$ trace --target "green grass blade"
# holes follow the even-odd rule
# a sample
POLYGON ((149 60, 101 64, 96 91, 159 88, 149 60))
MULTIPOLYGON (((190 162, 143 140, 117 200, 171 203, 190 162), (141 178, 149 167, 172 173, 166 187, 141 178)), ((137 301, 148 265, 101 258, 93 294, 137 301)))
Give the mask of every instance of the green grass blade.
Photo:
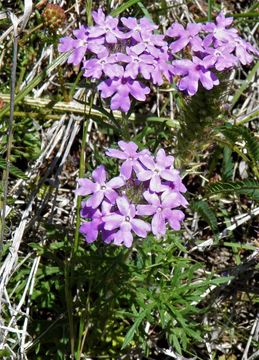
POLYGON ((250 84, 251 81, 258 70, 259 68, 259 62, 257 62, 251 70, 248 75, 246 79, 242 85, 236 92, 233 98, 231 105, 231 109, 233 108, 239 99, 240 97, 246 89, 250 84))
MULTIPOLYGON (((49 77, 53 70, 57 68, 58 66, 63 64, 68 58, 71 52, 67 52, 67 53, 62 54, 55 60, 42 72, 37 76, 22 90, 15 96, 14 104, 16 104, 19 102, 28 94, 42 81, 47 77, 49 77)), ((0 112, 0 118, 4 115, 9 111, 9 105, 6 105, 0 112)))
POLYGON ((128 1, 112 11, 111 14, 113 16, 117 16, 124 11, 128 9, 132 6, 139 2, 139 0, 130 0, 128 1))

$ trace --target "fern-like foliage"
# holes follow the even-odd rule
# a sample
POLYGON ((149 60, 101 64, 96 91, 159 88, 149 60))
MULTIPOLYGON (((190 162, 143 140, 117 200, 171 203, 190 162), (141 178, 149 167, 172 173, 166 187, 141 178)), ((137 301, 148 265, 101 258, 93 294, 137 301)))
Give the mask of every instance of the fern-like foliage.
POLYGON ((230 148, 226 146, 225 145, 223 153, 222 172, 222 177, 224 181, 231 181, 233 173, 234 165, 232 159, 232 152, 230 148))
POLYGON ((200 201, 196 201, 191 204, 191 208, 199 214, 203 220, 207 222, 211 229, 215 234, 219 232, 218 229, 217 218, 213 209, 209 206, 208 202, 201 200, 200 201))
POLYGON ((240 126, 236 125, 227 124, 223 126, 221 126, 216 130, 222 133, 226 139, 232 146, 236 146, 237 141, 244 141, 245 143, 245 147, 247 151, 247 153, 251 161, 255 164, 259 161, 259 146, 258 142, 256 138, 253 134, 248 128, 244 126, 240 126))
MULTIPOLYGON (((24 172, 15 166, 14 165, 10 165, 9 170, 12 175, 19 178, 23 179, 27 179, 27 177, 24 172)), ((6 169, 7 165, 7 161, 0 157, 0 169, 6 169)))
POLYGON ((220 194, 223 193, 227 194, 231 194, 235 193, 240 195, 243 194, 255 200, 259 200, 259 181, 249 180, 245 180, 247 181, 231 182, 217 182, 210 185, 209 185, 207 189, 208 195, 220 194))
POLYGON ((199 153, 211 143, 211 136, 213 129, 223 123, 221 116, 225 111, 223 107, 227 91, 230 85, 229 80, 222 79, 219 86, 214 87, 211 91, 200 88, 198 92, 192 97, 182 99, 180 106, 180 129, 177 135, 178 142, 177 153, 182 163, 187 163, 192 160, 195 154, 199 153))
MULTIPOLYGON (((41 142, 39 128, 33 120, 29 118, 25 118, 27 119, 22 119, 18 122, 14 124, 13 128, 12 151, 10 160, 14 163, 17 159, 20 163, 23 159, 24 160, 28 161, 37 159, 40 154, 41 150, 41 142)), ((7 133, 7 129, 5 124, 2 124, 0 131, 0 153, 5 154, 7 144, 8 140, 7 133)))

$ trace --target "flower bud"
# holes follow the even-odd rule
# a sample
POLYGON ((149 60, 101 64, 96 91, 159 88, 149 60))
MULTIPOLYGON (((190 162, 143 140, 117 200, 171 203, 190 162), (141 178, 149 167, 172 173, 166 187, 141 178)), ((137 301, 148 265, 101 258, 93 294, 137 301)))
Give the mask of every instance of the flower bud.
POLYGON ((42 14, 43 19, 45 26, 52 30, 52 31, 57 29, 62 26, 66 18, 65 12, 59 5, 53 4, 48 4, 44 10, 42 14))

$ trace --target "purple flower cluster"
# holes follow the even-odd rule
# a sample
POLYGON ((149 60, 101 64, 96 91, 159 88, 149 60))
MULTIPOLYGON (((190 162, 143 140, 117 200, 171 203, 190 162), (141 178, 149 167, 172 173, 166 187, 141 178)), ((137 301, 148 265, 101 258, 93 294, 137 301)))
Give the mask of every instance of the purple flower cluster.
POLYGON ((230 28, 233 18, 226 18, 222 11, 217 17, 215 21, 204 24, 188 23, 185 29, 180 23, 173 23, 164 36, 157 33, 158 27, 146 18, 137 19, 133 17, 115 18, 111 16, 105 16, 104 11, 100 8, 92 14, 95 25, 89 27, 83 26, 73 32, 73 37, 65 37, 60 39, 58 50, 62 52, 72 51, 67 62, 76 66, 82 63, 82 67, 85 77, 95 81, 103 99, 110 98, 110 106, 112 110, 118 109, 126 113, 130 108, 132 98, 141 101, 145 101, 146 97, 150 92, 150 85, 162 85, 164 81, 172 82, 175 77, 180 78, 178 82, 178 88, 192 96, 198 91, 199 82, 207 91, 220 83, 216 73, 235 67, 240 63, 244 65, 251 63, 253 55, 258 55, 258 51, 249 43, 243 40, 234 28, 230 28))
POLYGON ((80 231, 85 237, 88 244, 97 240, 99 233, 105 243, 123 244, 127 247, 131 247, 133 240, 133 233, 144 239, 151 230, 156 237, 165 236, 167 223, 173 230, 179 230, 181 222, 184 218, 183 211, 176 209, 180 206, 186 207, 188 203, 182 194, 186 191, 178 171, 173 166, 174 156, 167 156, 164 150, 160 149, 154 158, 148 150, 138 151, 138 146, 133 142, 118 141, 119 149, 110 149, 106 151, 107 156, 118 159, 122 162, 120 166, 120 175, 107 181, 107 173, 103 165, 98 166, 92 173, 92 180, 84 178, 78 180, 79 186, 75 194, 88 197, 82 201, 81 217, 88 220, 80 226, 80 231))
POLYGON ((185 29, 180 23, 175 23, 167 30, 166 35, 172 40, 169 46, 172 56, 178 55, 182 50, 181 59, 172 61, 174 75, 179 75, 181 78, 178 83, 179 90, 185 91, 191 96, 195 94, 198 90, 199 82, 206 90, 211 90, 214 86, 220 84, 216 73, 236 67, 240 64, 245 65, 250 64, 253 60, 253 55, 259 55, 259 53, 252 45, 241 38, 236 28, 229 28, 233 21, 232 17, 226 18, 222 11, 216 18, 215 22, 208 22, 204 24, 200 24, 192 23, 187 25, 185 29), (188 58, 184 59, 186 52, 188 58))

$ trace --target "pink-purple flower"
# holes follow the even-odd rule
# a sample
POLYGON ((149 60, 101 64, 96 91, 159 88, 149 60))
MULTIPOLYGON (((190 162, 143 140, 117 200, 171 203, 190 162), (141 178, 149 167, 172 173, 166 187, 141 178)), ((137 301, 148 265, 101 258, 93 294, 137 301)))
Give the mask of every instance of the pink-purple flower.
POLYGON ((83 75, 95 83, 102 99, 109 104, 111 110, 129 111, 133 100, 145 101, 153 86, 161 86, 166 81, 170 83, 177 79, 177 88, 190 96, 196 95, 200 87, 210 90, 219 84, 218 72, 222 72, 242 65, 250 64, 259 53, 251 44, 240 37, 237 30, 232 26, 233 18, 225 16, 223 12, 219 13, 215 20, 204 24, 200 23, 189 23, 184 26, 178 22, 172 23, 164 35, 158 32, 158 26, 145 17, 138 19, 131 17, 113 17, 104 13, 104 9, 100 8, 92 13, 94 25, 86 27, 84 25, 73 31, 73 36, 66 36, 60 39, 58 50, 62 52, 71 52, 68 58, 68 63, 77 66, 82 66, 83 75))
POLYGON ((189 44, 190 44, 194 52, 195 51, 201 51, 203 48, 203 42, 199 34, 201 32, 202 26, 201 24, 191 23, 190 22, 187 26, 185 31, 184 27, 180 24, 178 23, 174 23, 167 31, 166 35, 173 38, 176 37, 178 38, 170 44, 170 48, 174 54, 175 53, 176 53, 183 49, 189 44))
POLYGON ((104 219, 105 224, 104 227, 105 229, 110 231, 115 229, 119 229, 117 233, 114 236, 114 244, 119 245, 123 243, 127 247, 131 247, 133 240, 133 236, 131 231, 133 231, 136 235, 140 237, 145 238, 150 230, 150 225, 144 221, 136 218, 136 212, 135 205, 129 203, 129 201, 125 195, 121 197, 117 198, 116 203, 118 210, 112 214, 105 216, 104 219))
POLYGON ((130 179, 132 175, 132 170, 134 169, 136 173, 138 172, 141 167, 141 165, 139 161, 140 156, 147 155, 149 154, 149 150, 145 149, 137 153, 138 147, 135 143, 131 141, 127 143, 127 142, 123 141, 119 141, 118 144, 121 150, 115 149, 108 149, 106 153, 107 156, 119 159, 124 161, 121 166, 120 169, 120 174, 126 179, 130 179))
POLYGON ((137 205, 137 215, 153 215, 151 224, 153 235, 165 235, 166 231, 166 221, 169 221, 170 227, 176 230, 180 230, 180 222, 184 219, 184 215, 182 211, 173 209, 181 205, 181 201, 176 191, 169 194, 163 193, 160 197, 158 194, 147 191, 143 194, 145 199, 148 203, 148 205, 137 205))
POLYGON ((91 195, 86 203, 87 207, 92 207, 90 208, 96 209, 100 205, 104 198, 105 198, 112 203, 114 203, 118 195, 114 189, 118 189, 124 185, 124 180, 119 176, 114 178, 107 182, 106 181, 106 171, 104 166, 102 164, 93 171, 92 176, 95 181, 95 183, 88 179, 79 179, 78 182, 80 186, 76 191, 76 195, 91 195))
POLYGON ((170 181, 174 181, 175 177, 175 171, 172 167, 174 158, 171 156, 166 156, 164 149, 160 149, 157 154, 155 159, 149 155, 144 155, 140 157, 140 162, 144 165, 142 169, 137 174, 138 180, 143 181, 151 181, 149 186, 150 190, 155 192, 159 192, 165 188, 162 185, 162 180, 170 181))
POLYGON ((89 36, 93 38, 98 38, 102 36, 104 37, 105 41, 109 44, 116 44, 118 41, 118 39, 124 39, 125 37, 124 35, 118 28, 119 19, 111 16, 110 15, 106 16, 101 8, 99 8, 98 11, 93 11, 92 14, 94 20, 96 25, 89 28, 89 36))
POLYGON ((180 90, 185 91, 191 96, 195 94, 198 90, 199 81, 205 89, 210 90, 215 86, 219 84, 219 80, 214 72, 211 71, 210 66, 207 65, 206 61, 202 60, 194 55, 192 61, 187 59, 185 60, 177 60, 173 61, 174 70, 175 74, 183 76, 179 82, 178 86, 180 90))
POLYGON ((117 110, 119 109, 124 112, 128 112, 130 108, 131 102, 130 95, 137 100, 142 101, 146 101, 146 95, 150 93, 150 89, 141 82, 133 79, 129 77, 123 77, 115 77, 112 79, 110 78, 101 82, 98 86, 98 90, 101 92, 101 96, 105 99, 111 97, 111 102, 110 106, 112 110, 117 110))
POLYGON ((178 172, 173 166, 174 156, 167 155, 163 149, 159 150, 154 158, 146 148, 138 152, 138 146, 133 142, 118 141, 119 149, 108 149, 106 153, 109 157, 122 161, 119 171, 120 175, 107 181, 107 174, 103 165, 97 167, 92 174, 93 181, 85 178, 78 180, 79 187, 74 193, 85 197, 82 203, 81 217, 85 220, 80 227, 80 231, 85 238, 87 243, 93 243, 100 236, 105 243, 111 243, 128 247, 132 246, 134 236, 138 238, 146 238, 150 230, 156 237, 165 236, 168 225, 172 230, 179 230, 184 217, 183 212, 177 208, 187 206, 188 202, 182 194, 186 191, 178 172), (157 185, 153 186, 153 175, 156 179, 157 185))

